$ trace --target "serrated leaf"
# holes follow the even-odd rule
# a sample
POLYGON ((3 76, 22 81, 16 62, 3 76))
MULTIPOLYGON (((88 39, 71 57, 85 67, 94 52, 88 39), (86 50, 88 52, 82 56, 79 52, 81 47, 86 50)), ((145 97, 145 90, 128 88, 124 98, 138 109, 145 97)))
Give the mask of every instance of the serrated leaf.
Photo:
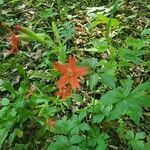
POLYGON ((134 80, 129 79, 128 79, 124 81, 123 85, 124 91, 123 89, 123 94, 126 98, 130 93, 132 89, 133 81, 134 80))
POLYGON ((90 130, 90 126, 86 123, 81 123, 79 126, 79 127, 81 131, 85 131, 88 130, 86 131, 90 130))
POLYGON ((100 101, 105 105, 111 105, 117 103, 119 100, 120 102, 120 97, 122 96, 122 92, 121 94, 120 88, 116 88, 116 89, 106 92, 108 93, 103 94, 100 101))
POLYGON ((134 38, 132 37, 130 37, 125 40, 127 41, 125 41, 128 46, 131 46, 138 50, 144 47, 145 46, 145 42, 143 40, 134 38))
POLYGON ((119 117, 127 113, 128 112, 130 112, 130 110, 128 106, 126 101, 120 101, 122 102, 118 102, 115 107, 111 112, 108 118, 109 120, 113 120, 119 118, 121 118, 119 117))
POLYGON ((98 123, 102 122, 103 118, 104 120, 104 115, 100 114, 93 116, 93 123, 98 123))
POLYGON ((106 73, 102 73, 100 74, 101 80, 101 82, 107 86, 113 89, 116 88, 115 79, 116 79, 113 75, 106 73))
POLYGON ((98 59, 93 57, 94 58, 89 58, 85 60, 83 60, 82 65, 84 65, 92 69, 95 69, 98 65, 98 59))
POLYGON ((90 90, 92 91, 95 87, 99 80, 99 75, 96 73, 94 73, 94 74, 90 76, 89 82, 90 90))
POLYGON ((76 144, 81 142, 83 139, 83 137, 78 135, 73 135, 70 139, 70 143, 72 144, 76 144))
POLYGON ((126 139, 129 140, 134 140, 134 132, 130 130, 128 131, 127 132, 125 136, 126 139))
POLYGON ((136 140, 140 140, 145 138, 145 132, 138 132, 137 134, 136 132, 135 139, 136 140))
POLYGON ((95 49, 97 49, 98 52, 103 52, 107 50, 108 46, 108 44, 106 40, 104 39, 102 39, 98 40, 100 39, 96 39, 91 42, 91 43, 95 49))

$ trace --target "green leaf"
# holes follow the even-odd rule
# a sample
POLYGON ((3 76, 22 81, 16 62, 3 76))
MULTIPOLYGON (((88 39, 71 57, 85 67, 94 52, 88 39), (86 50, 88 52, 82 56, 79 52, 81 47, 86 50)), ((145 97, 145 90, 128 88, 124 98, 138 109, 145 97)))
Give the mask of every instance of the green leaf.
POLYGON ((141 34, 141 36, 148 35, 150 35, 150 28, 146 29, 144 29, 141 34))
POLYGON ((65 38, 66 41, 72 38, 75 31, 74 30, 74 22, 70 21, 66 22, 65 22, 60 29, 61 36, 64 38, 65 38))
POLYGON ((123 89, 123 94, 126 98, 130 93, 132 89, 133 81, 134 80, 129 79, 125 80, 123 84, 124 90, 123 89))
POLYGON ((25 78, 26 74, 26 73, 22 65, 18 64, 17 63, 16 67, 20 75, 24 76, 25 78))
POLYGON ((56 141, 59 145, 60 146, 64 146, 68 144, 69 142, 67 137, 62 135, 61 135, 57 137, 56 140, 56 141))
POLYGON ((110 120, 112 120, 120 118, 120 116, 124 115, 125 114, 130 111, 126 101, 120 101, 122 102, 118 102, 115 107, 110 113, 109 117, 107 118, 110 120))
MULTIPOLYGON (((142 108, 139 104, 138 106, 133 104, 130 105, 130 103, 128 103, 128 106, 130 110, 131 114, 130 113, 131 117, 131 118, 134 122, 135 123, 138 125, 139 125, 140 120, 140 116, 141 118, 143 111, 142 113, 142 108)), ((132 102, 131 101, 131 103, 132 103, 132 102)))
POLYGON ((73 135, 70 139, 70 143, 72 144, 76 144, 81 142, 83 139, 83 137, 78 135, 73 135))
POLYGON ((140 93, 140 94, 145 92, 146 90, 150 90, 150 82, 147 82, 140 84, 132 91, 132 95, 133 93, 135 95, 140 93))
POLYGON ((102 96, 100 101, 105 105, 111 105, 117 103, 119 101, 120 101, 122 95, 121 90, 121 88, 116 88, 116 89, 109 91, 102 95, 102 96))
POLYGON ((93 69, 94 70, 98 65, 98 59, 93 57, 92 58, 88 58, 85 60, 83 60, 82 65, 87 66, 89 68, 93 69))
POLYGON ((57 15, 57 13, 52 11, 52 9, 45 9, 40 12, 40 17, 44 19, 46 19, 50 17, 53 17, 57 15))
POLYGON ((134 132, 130 130, 126 132, 128 133, 125 134, 125 138, 128 140, 134 140, 134 132))
POLYGON ((1 105, 5 106, 9 104, 10 100, 7 98, 2 98, 1 101, 1 105))
POLYGON ((12 97, 15 98, 16 97, 16 93, 14 88, 9 81, 3 81, 2 86, 11 93, 12 97))
POLYGON ((136 132, 135 139, 136 140, 141 140, 145 138, 145 132, 138 132, 137 134, 136 132))
POLYGON ((101 82, 107 86, 113 89, 117 87, 116 86, 115 82, 116 78, 112 75, 107 73, 101 73, 100 76, 101 78, 101 82))
POLYGON ((95 87, 99 80, 99 75, 96 73, 94 73, 94 74, 90 76, 89 82, 90 90, 92 91, 95 87))
POLYGON ((132 37, 128 37, 125 42, 126 42, 127 45, 133 47, 138 50, 144 47, 145 45, 145 44, 144 40, 138 39, 132 37))
POLYGON ((107 24, 108 24, 110 22, 110 25, 110 26, 114 27, 118 27, 120 23, 119 20, 115 19, 116 18, 111 18, 111 22, 110 21, 110 20, 110 18, 107 17, 101 14, 98 14, 97 16, 97 20, 92 22, 93 27, 94 26, 98 26, 97 25, 102 23, 107 24))
POLYGON ((85 131, 88 130, 86 131, 90 130, 90 126, 86 123, 81 123, 79 126, 79 127, 81 131, 85 131))
POLYGON ((93 116, 93 123, 98 123, 102 122, 103 118, 104 120, 104 115, 100 114, 93 116))
POLYGON ((95 49, 97 49, 98 52, 103 52, 107 50, 108 46, 108 44, 106 40, 102 38, 103 39, 96 39, 91 42, 91 43, 95 49))

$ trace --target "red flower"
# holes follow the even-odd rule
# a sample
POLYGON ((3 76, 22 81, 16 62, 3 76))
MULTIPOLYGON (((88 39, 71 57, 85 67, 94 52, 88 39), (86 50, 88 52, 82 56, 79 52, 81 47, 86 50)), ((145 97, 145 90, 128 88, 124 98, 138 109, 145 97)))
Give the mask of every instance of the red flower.
POLYGON ((9 39, 9 40, 11 44, 11 49, 9 51, 10 54, 16 54, 17 52, 20 40, 20 39, 16 34, 12 32, 11 34, 10 32, 9 39))
POLYGON ((64 65, 58 62, 55 63, 55 67, 62 75, 62 77, 57 81, 56 82, 57 85, 59 89, 62 89, 66 84, 70 83, 72 87, 73 90, 77 90, 75 89, 80 87, 79 81, 78 83, 78 78, 79 76, 83 76, 87 74, 88 73, 88 69, 85 67, 78 67, 76 64, 76 58, 74 56, 70 56, 69 59, 69 63, 65 65, 64 63, 64 65))
POLYGON ((70 86, 69 85, 65 86, 58 90, 60 91, 56 92, 56 95, 62 97, 63 100, 64 98, 64 100, 69 96, 71 95, 70 90, 70 86))
POLYGON ((21 25, 16 25, 15 28, 17 31, 22 31, 23 30, 21 25))

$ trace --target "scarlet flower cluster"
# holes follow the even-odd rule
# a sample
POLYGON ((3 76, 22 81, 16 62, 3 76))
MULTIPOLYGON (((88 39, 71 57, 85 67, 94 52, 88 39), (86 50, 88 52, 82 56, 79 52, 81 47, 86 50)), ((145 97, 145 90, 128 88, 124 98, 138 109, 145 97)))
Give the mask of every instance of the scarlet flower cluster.
POLYGON ((58 81, 56 81, 56 85, 57 85, 59 91, 55 94, 57 95, 61 97, 63 98, 61 99, 66 99, 67 97, 71 95, 71 90, 72 88, 75 92, 75 90, 80 87, 80 85, 78 79, 81 76, 83 76, 87 74, 88 73, 88 69, 85 67, 78 67, 76 64, 76 57, 74 56, 69 56, 69 60, 67 64, 62 64, 58 62, 55 62, 54 66, 60 73, 62 75, 58 81))
POLYGON ((18 37, 14 32, 11 32, 9 35, 9 41, 11 45, 11 49, 9 50, 9 54, 16 54, 17 52, 20 41, 19 35, 18 37))
MULTIPOLYGON (((19 35, 17 35, 12 31, 9 35, 9 41, 11 45, 11 49, 9 51, 10 56, 11 55, 15 55, 17 53, 20 41, 20 39, 19 35)), ((17 31, 21 31, 22 27, 20 25, 16 25, 14 29, 17 31)))

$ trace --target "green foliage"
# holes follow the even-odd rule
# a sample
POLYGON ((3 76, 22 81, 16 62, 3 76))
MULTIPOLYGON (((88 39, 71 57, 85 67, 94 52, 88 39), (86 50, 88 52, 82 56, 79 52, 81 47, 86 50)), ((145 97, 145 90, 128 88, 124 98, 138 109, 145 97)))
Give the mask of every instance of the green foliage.
MULTIPOLYGON (((148 112, 150 104, 150 97, 149 93, 150 89, 149 74, 149 41, 150 30, 142 18, 146 14, 142 13, 142 17, 138 18, 138 13, 134 12, 138 8, 143 9, 146 2, 142 4, 138 1, 127 4, 123 1, 115 0, 113 5, 106 1, 90 0, 77 1, 55 0, 50 1, 42 0, 35 1, 31 0, 23 2, 16 0, 11 0, 7 3, 2 0, 0 3, 0 28, 1 36, 0 47, 1 51, 0 56, 0 137, 0 149, 6 149, 25 150, 32 149, 61 150, 102 150, 122 148, 137 150, 149 150, 149 136, 147 132, 148 126, 148 112), (58 76, 65 80, 63 74, 56 72, 55 62, 59 62, 61 72, 66 71, 69 79, 72 74, 69 67, 67 60, 68 56, 75 56, 77 65, 82 73, 82 67, 88 68, 88 75, 77 78, 75 73, 75 80, 79 81, 80 87, 76 90, 70 90, 71 95, 66 100, 56 95, 56 89, 58 76), (7 30, 12 31, 21 38, 16 54, 11 55, 6 50, 13 46, 13 42, 6 41, 9 34, 7 30), (22 30, 17 32, 13 25, 21 23, 22 30), (141 6, 132 10, 128 11, 128 7, 132 7, 132 3, 141 6), (62 68, 61 63, 66 65, 62 68), (138 33, 134 28, 136 25, 138 33)), ((63 89, 59 88, 60 92, 64 93, 63 89)), ((70 83, 77 85, 77 81, 70 83)), ((75 67, 70 69, 76 70, 75 67)))
POLYGON ((125 136, 125 137, 128 141, 128 145, 134 149, 136 150, 140 150, 144 148, 144 143, 143 139, 145 138, 145 133, 143 132, 137 132, 135 135, 133 131, 129 130, 129 132, 128 130, 125 136))
POLYGON ((108 92, 102 96, 101 101, 104 105, 113 105, 113 108, 109 115, 108 119, 112 120, 118 118, 123 115, 128 114, 130 115, 132 120, 137 124, 139 124, 140 118, 142 115, 142 109, 141 105, 145 106, 143 105, 149 106, 149 97, 147 92, 145 91, 149 90, 150 84, 149 82, 144 82, 146 83, 141 84, 133 90, 131 92, 133 81, 129 79, 124 81, 123 87, 119 87, 115 89, 108 92))

